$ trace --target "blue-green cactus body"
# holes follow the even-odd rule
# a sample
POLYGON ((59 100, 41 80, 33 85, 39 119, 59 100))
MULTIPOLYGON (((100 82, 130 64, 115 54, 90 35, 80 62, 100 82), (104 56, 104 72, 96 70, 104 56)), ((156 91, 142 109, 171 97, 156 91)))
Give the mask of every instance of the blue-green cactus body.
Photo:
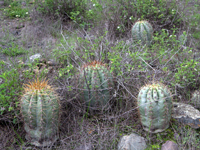
POLYGON ((111 73, 110 72, 106 66, 101 63, 95 61, 83 67, 80 73, 80 79, 79 77, 80 82, 80 86, 83 91, 82 96, 85 102, 87 107, 94 110, 105 109, 107 109, 109 105, 109 101, 111 98, 111 94, 113 86, 113 82, 111 73))
POLYGON ((26 139, 32 144, 38 146, 46 146, 51 144, 57 140, 58 139, 59 117, 59 108, 60 106, 58 97, 50 86, 48 86, 46 82, 40 82, 38 81, 32 84, 31 84, 25 88, 25 92, 21 99, 21 112, 23 116, 24 120, 24 124, 26 133, 26 139))
POLYGON ((135 23, 132 28, 132 34, 133 40, 138 40, 136 41, 142 40, 140 41, 144 44, 150 45, 152 38, 153 32, 153 28, 149 22, 145 21, 139 21, 135 23))
POLYGON ((138 96, 138 108, 140 116, 141 122, 144 128, 144 130, 154 133, 159 132, 161 132, 168 128, 170 119, 171 117, 172 103, 172 99, 170 93, 170 91, 164 86, 160 84, 156 83, 157 84, 147 85, 145 86, 141 88, 141 89, 138 96))

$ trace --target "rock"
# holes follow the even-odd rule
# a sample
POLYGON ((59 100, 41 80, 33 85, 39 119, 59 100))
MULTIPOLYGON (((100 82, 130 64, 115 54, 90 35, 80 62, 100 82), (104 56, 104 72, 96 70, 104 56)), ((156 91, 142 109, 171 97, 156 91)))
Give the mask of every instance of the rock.
POLYGON ((76 148, 75 150, 92 150, 92 146, 91 143, 86 143, 76 148))
POLYGON ((0 6, 3 6, 4 5, 4 1, 0 1, 0 6))
POLYGON ((118 150, 144 150, 146 147, 146 143, 144 138, 134 133, 133 133, 129 135, 127 135, 122 137, 118 145, 118 150))
POLYGON ((25 63, 27 64, 28 63, 32 63, 37 59, 39 59, 43 56, 41 54, 37 53, 37 54, 30 56, 28 60, 27 59, 25 63))
POLYGON ((161 150, 178 150, 178 145, 172 141, 165 141, 167 142, 163 144, 161 150))
POLYGON ((55 61, 56 60, 51 59, 47 61, 47 64, 50 66, 55 66, 60 64, 55 61))
POLYGON ((200 127, 200 112, 196 109, 190 105, 182 103, 179 103, 173 102, 173 106, 172 117, 178 121, 184 124, 189 125, 193 128, 196 129, 200 127))

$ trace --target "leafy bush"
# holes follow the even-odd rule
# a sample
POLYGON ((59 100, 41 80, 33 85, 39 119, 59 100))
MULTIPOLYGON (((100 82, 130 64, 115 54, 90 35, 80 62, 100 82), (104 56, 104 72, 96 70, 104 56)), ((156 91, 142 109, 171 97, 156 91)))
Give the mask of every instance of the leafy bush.
POLYGON ((2 50, 2 54, 3 53, 7 55, 12 57, 15 56, 27 53, 27 52, 23 47, 19 47, 19 45, 14 43, 11 43, 11 46, 7 48, 4 48, 4 49, 0 47, 0 50, 2 50))
POLYGON ((124 35, 125 34, 129 32, 133 23, 138 20, 147 20, 151 23, 154 22, 152 26, 156 26, 159 30, 161 26, 162 27, 169 29, 173 27, 173 25, 180 26, 182 20, 181 19, 179 15, 177 15, 177 8, 176 1, 166 2, 168 1, 162 0, 156 1, 142 0, 144 1, 139 0, 135 0, 135 1, 130 0, 104 1, 94 0, 90 2, 88 2, 89 11, 88 8, 86 12, 87 14, 87 19, 91 21, 90 23, 95 26, 100 24, 105 26, 105 21, 109 21, 106 23, 109 23, 108 28, 107 26, 109 32, 114 33, 118 36, 124 35))
MULTIPOLYGON (((6 116, 8 120, 13 120, 14 123, 18 121, 16 117, 19 113, 18 106, 19 102, 18 100, 22 93, 22 85, 26 79, 32 78, 33 76, 32 72, 28 72, 23 73, 22 69, 22 65, 18 64, 15 64, 13 68, 12 68, 8 68, 6 63, 4 61, 0 61, 0 77, 1 81, 0 86, 0 100, 1 98, 0 105, 0 114, 6 116)), ((11 67, 12 67, 13 64, 9 64, 10 66, 11 67)))
POLYGON ((28 16, 29 16, 29 9, 27 8, 22 8, 22 7, 19 1, 15 1, 13 2, 9 5, 10 6, 6 8, 5 7, 4 12, 7 17, 14 18, 24 18, 28 16))
POLYGON ((83 15, 84 15, 85 10, 86 6, 85 0, 78 0, 74 1, 68 0, 61 0, 63 1, 57 0, 46 0, 44 1, 36 0, 35 5, 37 9, 38 12, 43 14, 44 15, 56 17, 56 18, 59 17, 66 19, 73 19, 75 17, 77 18, 83 15))

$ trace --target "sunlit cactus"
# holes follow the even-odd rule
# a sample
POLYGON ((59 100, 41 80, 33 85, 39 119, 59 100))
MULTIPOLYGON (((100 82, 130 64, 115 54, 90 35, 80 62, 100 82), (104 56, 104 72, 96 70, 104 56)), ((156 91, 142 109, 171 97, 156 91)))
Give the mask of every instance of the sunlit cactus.
POLYGON ((84 100, 87 107, 88 108, 91 110, 104 110, 108 108, 109 106, 109 100, 111 99, 112 95, 111 95, 113 87, 113 81, 112 76, 109 69, 103 63, 96 61, 94 61, 92 62, 82 66, 82 68, 80 72, 79 81, 79 86, 82 91, 81 95, 84 100))
POLYGON ((138 108, 142 125, 143 125, 144 130, 145 130, 152 133, 162 132, 163 131, 169 127, 169 122, 171 117, 172 105, 172 100, 170 92, 168 88, 160 83, 154 83, 145 86, 141 88, 139 93, 137 102, 138 104, 138 108))
POLYGON ((24 86, 24 93, 22 96, 20 104, 21 106, 21 111, 24 121, 24 125, 26 133, 26 139, 32 144, 36 146, 46 146, 54 143, 58 138, 58 132, 59 126, 60 104, 59 99, 54 90, 45 80, 41 81, 38 79, 34 81, 29 83, 24 86))

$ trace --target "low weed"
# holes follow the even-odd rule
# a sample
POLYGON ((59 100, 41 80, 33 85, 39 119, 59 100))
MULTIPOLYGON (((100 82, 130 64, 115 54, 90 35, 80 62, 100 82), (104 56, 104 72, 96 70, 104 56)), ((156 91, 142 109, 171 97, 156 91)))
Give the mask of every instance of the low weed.
POLYGON ((7 117, 15 123, 19 121, 18 120, 17 115, 19 114, 18 105, 19 107, 19 102, 18 100, 22 94, 22 86, 25 80, 32 78, 33 74, 34 73, 30 72, 27 74, 23 74, 22 65, 16 63, 16 65, 12 60, 10 65, 9 63, 9 68, 11 69, 8 69, 8 63, 7 65, 4 61, 0 61, 0 69, 1 73, 0 76, 1 80, 0 87, 0 100, 1 98, 0 105, 0 114, 3 115, 7 114, 7 117))
POLYGON ((2 48, 0 47, 1 52, 7 55, 12 57, 24 54, 28 53, 27 52, 23 47, 19 47, 19 45, 12 42, 10 47, 6 48, 2 48))
POLYGON ((29 9, 27 8, 22 8, 22 5, 19 3, 21 2, 15 1, 11 3, 10 4, 8 7, 4 8, 4 12, 5 16, 6 16, 13 19, 14 18, 24 18, 29 16, 29 9))

